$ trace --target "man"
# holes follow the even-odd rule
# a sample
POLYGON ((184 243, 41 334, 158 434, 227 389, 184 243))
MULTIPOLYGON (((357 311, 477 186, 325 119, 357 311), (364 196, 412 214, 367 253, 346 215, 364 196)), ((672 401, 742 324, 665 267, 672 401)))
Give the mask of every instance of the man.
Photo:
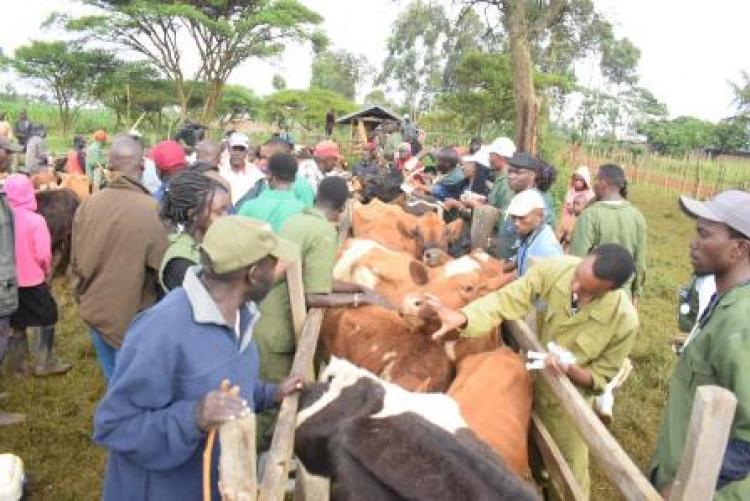
POLYGON ((221 161, 222 147, 221 143, 217 141, 207 139, 199 142, 195 148, 195 161, 204 161, 209 163, 218 169, 221 161))
MULTIPOLYGON (((545 358, 545 369, 555 374, 565 374, 591 405, 595 395, 602 392, 609 379, 615 376, 632 347, 639 325, 636 310, 621 287, 634 272, 633 259, 627 250, 617 244, 605 244, 595 249, 585 258, 566 256, 546 259, 531 267, 527 274, 503 288, 471 303, 459 311, 449 310, 434 300, 430 300, 442 320, 441 329, 433 336, 438 338, 455 329, 462 329, 461 336, 480 336, 492 331, 504 320, 519 320, 535 307, 542 321, 538 337, 543 346, 551 341, 571 352, 576 359, 574 363, 565 364, 551 353, 545 358)), ((534 388, 534 410, 542 420, 570 467, 587 499, 590 485, 588 448, 559 403, 539 378, 534 388)))
POLYGON ((73 222, 71 264, 80 315, 88 326, 105 379, 109 379, 114 369, 116 352, 122 344, 127 327, 137 313, 151 306, 157 299, 159 290, 158 273, 164 253, 168 245, 167 231, 158 215, 158 203, 140 182, 143 165, 143 149, 138 142, 126 135, 116 139, 109 151, 109 163, 114 178, 105 189, 93 195, 78 208, 73 222))
POLYGON ((271 157, 268 163, 269 173, 269 188, 262 191, 259 196, 246 202, 240 207, 238 214, 249 217, 269 223, 276 232, 280 230, 284 223, 290 216, 300 212, 306 205, 295 196, 293 189, 297 173, 297 162, 294 156, 284 153, 280 153, 271 157))
POLYGON ((545 202, 537 190, 530 189, 515 195, 508 206, 507 213, 512 219, 520 242, 515 265, 518 277, 524 276, 532 264, 539 259, 559 256, 563 256, 563 251, 551 227, 544 221, 545 202))
POLYGON ((313 153, 313 161, 304 161, 300 166, 300 175, 317 191, 319 185, 323 178, 327 176, 344 176, 347 174, 338 166, 343 159, 338 146, 334 141, 322 141, 315 146, 313 153))
POLYGON ((27 141, 31 134, 32 122, 28 118, 28 113, 26 109, 20 111, 17 121, 14 126, 14 135, 17 140, 22 147, 22 151, 24 150, 26 145, 27 141))
POLYGON ((326 114, 325 123, 325 133, 326 137, 331 137, 335 123, 336 117, 335 111, 332 107, 326 114))
POLYGON ((27 141, 26 146, 26 160, 24 172, 30 175, 36 174, 48 168, 49 162, 46 139, 46 129, 41 125, 33 125, 30 132, 30 136, 27 141))
MULTIPOLYGON (((292 145, 281 138, 276 137, 268 140, 261 146, 257 163, 257 167, 263 172, 264 176, 268 175, 268 162, 271 157, 276 154, 281 153, 292 154, 292 145)), ((296 198, 308 207, 312 207, 315 197, 315 192, 310 184, 300 173, 298 168, 292 190, 296 198)), ((258 197, 263 191, 269 187, 269 182, 267 177, 263 177, 257 181, 253 187, 237 202, 236 207, 239 208, 247 201, 258 197)))
POLYGON ((470 143, 469 141, 468 151, 470 155, 474 155, 476 153, 481 149, 483 145, 483 141, 481 137, 476 136, 476 137, 471 138, 470 143))
POLYGON ((431 192, 437 199, 442 201, 450 198, 455 199, 459 199, 463 190, 464 179, 463 169, 459 162, 459 156, 455 148, 446 147, 439 150, 437 157, 437 161, 436 168, 440 177, 436 183, 431 187, 431 192))
POLYGON ((628 249, 633 256, 636 264, 636 272, 634 278, 625 284, 626 289, 637 305, 642 294, 646 273, 646 237, 647 231, 645 219, 640 211, 624 198, 627 184, 624 171, 618 165, 606 164, 600 167, 594 182, 593 188, 596 195, 596 201, 585 209, 577 220, 571 237, 570 254, 578 256, 585 256, 592 249, 604 243, 617 243, 628 249))
POLYGON ((220 174, 228 181, 231 187, 231 192, 232 204, 236 205, 239 200, 250 190, 257 181, 263 177, 263 173, 254 164, 248 160, 249 149, 250 149, 248 137, 244 134, 235 132, 229 138, 229 158, 227 163, 220 164, 219 169, 220 174))
POLYGON ((352 169, 352 175, 356 177, 362 177, 379 175, 380 171, 375 156, 376 144, 369 142, 363 146, 360 160, 352 169))
POLYGON ((506 137, 499 137, 492 142, 488 147, 490 166, 491 170, 495 172, 495 181, 487 198, 487 203, 503 212, 505 211, 514 195, 508 184, 507 174, 509 165, 508 161, 515 153, 516 149, 512 140, 506 137))
POLYGON ((4 137, 0 137, 0 187, 4 182, 5 178, 9 175, 13 157, 13 155, 22 151, 22 147, 20 145, 12 143, 10 140, 4 137))
POLYGON ((402 121, 400 131, 404 141, 410 144, 412 152, 415 155, 421 151, 422 147, 419 138, 419 130, 416 124, 411 119, 409 115, 405 114, 402 121))
POLYGON ((716 293, 686 342, 670 382, 667 400, 652 464, 651 478, 655 486, 668 498, 683 452, 696 390, 699 385, 718 385, 732 391, 737 398, 737 405, 717 484, 716 500, 750 499, 750 379, 747 372, 747 365, 750 358, 750 238, 750 194, 737 190, 726 190, 704 203, 682 196, 680 200, 681 208, 688 216, 697 220, 697 234, 690 246, 690 258, 696 275, 715 274, 716 293))
MULTIPOLYGON (((289 394, 302 388, 301 378, 294 375, 278 386, 259 380, 258 354, 253 337, 258 315, 257 303, 266 295, 272 283, 277 260, 292 261, 297 253, 293 245, 277 238, 262 224, 235 215, 220 218, 209 228, 200 247, 203 270, 189 269, 182 287, 175 289, 159 304, 137 317, 130 327, 108 390, 97 409, 94 420, 94 440, 110 451, 103 497, 107 501, 139 499, 148 500, 181 500, 198 499, 202 490, 202 467, 207 432, 230 420, 277 405, 289 394)), ((218 450, 216 446, 213 457, 210 489, 218 500, 218 450)))
POLYGON ((108 140, 108 136, 106 132, 102 130, 97 130, 92 136, 92 140, 87 150, 85 165, 86 174, 93 185, 95 190, 98 190, 103 180, 102 170, 106 165, 106 159, 104 155, 104 145, 108 140))
POLYGON ((161 182, 159 189, 153 194, 157 201, 161 202, 163 198, 170 180, 177 175, 185 170, 187 166, 187 161, 184 149, 177 141, 171 140, 166 140, 158 143, 151 149, 151 157, 154 162, 158 176, 161 182))

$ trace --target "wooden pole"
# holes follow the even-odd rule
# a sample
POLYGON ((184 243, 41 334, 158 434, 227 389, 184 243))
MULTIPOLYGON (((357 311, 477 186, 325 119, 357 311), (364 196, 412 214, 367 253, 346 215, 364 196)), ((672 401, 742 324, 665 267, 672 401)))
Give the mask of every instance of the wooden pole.
POLYGON ((256 448, 256 424, 255 415, 251 414, 250 416, 225 423, 219 429, 219 435, 221 450, 219 465, 219 487, 223 501, 254 501, 257 495, 256 448))
POLYGON ((553 485, 561 499, 566 501, 570 500, 577 501, 586 499, 578 483, 559 449, 544 425, 535 413, 532 413, 531 430, 531 434, 533 442, 542 458, 553 485))
POLYGON ((717 481, 736 409, 737 399, 731 391, 717 386, 702 386, 697 388, 695 399, 689 423, 684 450, 671 491, 670 500, 698 501, 713 499, 717 481))
MULTIPOLYGON (((259 501, 279 501, 284 499, 284 493, 293 451, 297 412, 299 403, 299 394, 295 393, 286 397, 281 405, 265 471, 260 488, 259 501)), ((291 372, 295 374, 305 374, 312 365, 323 316, 323 309, 314 309, 309 312, 299 340, 291 372)))
MULTIPOLYGON (((627 500, 661 500, 660 496, 606 428, 567 377, 554 375, 546 369, 539 374, 550 388, 601 465, 603 470, 608 477, 619 489, 627 500)), ((522 349, 546 352, 535 336, 524 322, 520 321, 507 322, 509 330, 522 349)))

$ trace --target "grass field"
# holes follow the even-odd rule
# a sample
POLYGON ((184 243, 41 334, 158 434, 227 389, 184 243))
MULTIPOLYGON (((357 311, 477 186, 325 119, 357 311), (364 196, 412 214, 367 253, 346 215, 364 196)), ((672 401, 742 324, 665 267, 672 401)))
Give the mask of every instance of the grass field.
MULTIPOLYGON (((104 384, 84 327, 77 315, 66 284, 59 280, 54 289, 62 311, 60 327, 60 352, 65 359, 75 363, 74 369, 66 376, 50 379, 28 379, 20 381, 4 376, 0 384, 0 390, 9 392, 9 398, 1 403, 4 409, 27 413, 28 421, 24 425, 0 429, 0 452, 11 451, 21 456, 25 462, 30 478, 31 499, 82 500, 99 498, 104 469, 104 453, 90 442, 94 406, 104 391, 104 384)), ((632 199, 645 213, 649 226, 649 270, 645 296, 641 306, 643 328, 632 355, 635 371, 617 398, 613 432, 640 467, 646 468, 653 448, 668 381, 674 362, 674 357, 668 346, 668 340, 675 331, 676 289, 688 279, 689 271, 687 248, 693 229, 692 223, 678 212, 676 199, 636 185, 632 191, 632 199)), ((600 473, 595 473, 592 499, 616 499, 617 495, 600 473)))

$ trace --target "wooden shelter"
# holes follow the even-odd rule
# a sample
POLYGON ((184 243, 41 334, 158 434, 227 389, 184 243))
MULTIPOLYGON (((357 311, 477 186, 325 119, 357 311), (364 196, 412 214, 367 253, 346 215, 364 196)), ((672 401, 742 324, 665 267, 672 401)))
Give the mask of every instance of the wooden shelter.
POLYGON ((400 122, 400 118, 397 114, 386 108, 378 105, 372 105, 364 108, 356 112, 348 114, 336 120, 336 125, 350 125, 352 133, 352 138, 362 141, 366 141, 375 128, 382 123, 392 121, 400 122))

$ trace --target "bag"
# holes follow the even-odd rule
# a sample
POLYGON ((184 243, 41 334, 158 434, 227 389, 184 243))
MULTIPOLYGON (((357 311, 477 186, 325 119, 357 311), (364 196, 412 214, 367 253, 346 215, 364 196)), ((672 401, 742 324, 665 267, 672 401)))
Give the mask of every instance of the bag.
POLYGON ((18 295, 16 273, 13 214, 4 192, 0 191, 0 317, 9 316, 17 310, 18 306, 18 295))

